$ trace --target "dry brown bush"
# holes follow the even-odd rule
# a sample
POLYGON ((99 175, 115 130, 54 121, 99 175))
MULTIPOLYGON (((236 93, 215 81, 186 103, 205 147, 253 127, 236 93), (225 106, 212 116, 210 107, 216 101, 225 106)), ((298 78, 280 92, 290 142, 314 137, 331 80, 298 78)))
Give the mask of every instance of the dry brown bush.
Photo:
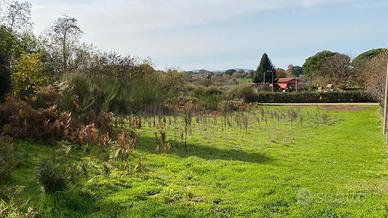
POLYGON ((383 102, 385 86, 385 81, 387 70, 388 54, 388 50, 386 50, 386 51, 382 53, 370 60, 367 64, 363 73, 363 78, 365 90, 367 94, 371 96, 374 100, 376 100, 380 102, 383 102))
MULTIPOLYGON (((107 113, 101 113, 95 116, 91 123, 85 124, 74 118, 71 113, 58 111, 55 105, 48 108, 34 109, 28 104, 26 102, 19 100, 10 98, 0 105, 0 129, 2 134, 16 138, 26 138, 44 140, 50 142, 65 140, 80 144, 88 143, 96 145, 102 140, 100 138, 104 138, 108 132, 108 136, 113 134, 112 119, 113 114, 107 113)), ((106 139, 102 141, 110 141, 106 139)))

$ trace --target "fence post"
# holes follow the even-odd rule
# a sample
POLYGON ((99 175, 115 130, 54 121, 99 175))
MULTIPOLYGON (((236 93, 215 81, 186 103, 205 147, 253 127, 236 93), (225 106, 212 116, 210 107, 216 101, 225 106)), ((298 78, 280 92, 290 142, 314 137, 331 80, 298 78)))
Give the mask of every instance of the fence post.
POLYGON ((384 113, 383 130, 383 134, 386 135, 387 131, 387 104, 388 98, 387 100, 388 96, 388 63, 387 61, 386 77, 385 86, 384 103, 384 113))

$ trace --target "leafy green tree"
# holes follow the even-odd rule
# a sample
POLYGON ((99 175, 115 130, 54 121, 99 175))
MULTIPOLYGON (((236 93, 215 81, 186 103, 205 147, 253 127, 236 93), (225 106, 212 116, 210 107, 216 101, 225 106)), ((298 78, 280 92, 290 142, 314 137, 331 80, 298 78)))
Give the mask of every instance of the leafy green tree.
POLYGON ((234 69, 229 69, 225 71, 224 74, 229 75, 227 76, 231 76, 236 72, 238 71, 234 69))
POLYGON ((31 54, 23 54, 18 60, 14 68, 14 70, 11 76, 12 81, 13 91, 12 89, 13 94, 19 97, 26 97, 34 93, 37 88, 42 86, 46 84, 48 80, 47 73, 46 75, 43 64, 41 61, 41 53, 33 53, 31 54))
POLYGON ((276 73, 276 77, 277 76, 276 78, 283 78, 290 76, 287 74, 287 71, 281 68, 277 68, 275 69, 276 73))
POLYGON ((324 86, 329 83, 331 83, 340 88, 356 87, 357 85, 355 83, 353 69, 351 65, 351 59, 348 55, 342 54, 336 54, 336 55, 329 57, 324 60, 320 66, 314 73, 313 82, 319 85, 324 86))
POLYGON ((0 99, 11 90, 11 81, 10 77, 11 71, 11 62, 13 61, 15 54, 18 49, 18 43, 19 43, 16 36, 12 31, 12 30, 4 26, 0 26, 0 99))
MULTIPOLYGON (((274 71, 275 69, 271 61, 266 53, 264 53, 261 59, 260 64, 257 69, 254 76, 253 80, 255 83, 268 82, 272 82, 272 73, 276 73, 274 71)), ((276 77, 276 75, 274 75, 274 80, 276 77)))
POLYGON ((307 78, 311 80, 314 76, 314 73, 321 68, 323 64, 327 59, 328 58, 333 56, 339 53, 326 50, 324 51, 319 52, 316 54, 306 59, 305 63, 303 65, 303 71, 307 78))
POLYGON ((156 75, 158 75, 158 81, 160 84, 159 86, 162 92, 161 94, 162 94, 168 97, 174 97, 183 95, 186 90, 188 85, 183 73, 182 73, 177 70, 173 69, 170 69, 165 72, 160 72, 156 75))
POLYGON ((303 68, 299 66, 295 66, 291 64, 290 64, 287 69, 286 74, 291 77, 298 77, 302 75, 303 73, 303 68))
MULTIPOLYGON (((11 74, 14 70, 16 64, 18 60, 22 54, 28 54, 35 51, 38 51, 38 42, 32 33, 27 31, 21 32, 14 31, 13 29, 4 25, 0 25, 0 99, 6 94, 11 91, 11 74)), ((19 25, 21 23, 18 21, 19 25)))
POLYGON ((347 55, 329 51, 321 51, 315 55, 308 58, 303 66, 303 71, 310 85, 317 86, 326 86, 326 84, 331 83, 340 88, 347 88, 351 86, 355 88, 353 69, 351 65, 351 58, 347 55))
POLYGON ((382 48, 378 48, 376 49, 372 49, 367 51, 360 54, 355 58, 354 58, 352 62, 352 66, 355 68, 364 68, 367 62, 378 55, 384 52, 387 49, 382 48))

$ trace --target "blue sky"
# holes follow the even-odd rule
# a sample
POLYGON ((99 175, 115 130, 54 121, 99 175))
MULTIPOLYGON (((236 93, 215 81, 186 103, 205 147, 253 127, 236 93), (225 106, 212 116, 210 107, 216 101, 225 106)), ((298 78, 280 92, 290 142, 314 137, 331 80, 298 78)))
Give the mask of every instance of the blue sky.
POLYGON ((302 65, 305 59, 319 51, 326 49, 341 52, 353 57, 368 49, 388 46, 388 0, 382 0, 194 0, 79 0, 32 0, 32 17, 34 24, 34 31, 39 34, 59 16, 66 14, 77 18, 84 33, 83 41, 91 43, 104 50, 115 51, 120 54, 151 58, 158 69, 177 67, 183 70, 201 69, 220 70, 232 68, 256 68, 262 53, 266 52, 276 67, 285 67, 289 64, 302 65))

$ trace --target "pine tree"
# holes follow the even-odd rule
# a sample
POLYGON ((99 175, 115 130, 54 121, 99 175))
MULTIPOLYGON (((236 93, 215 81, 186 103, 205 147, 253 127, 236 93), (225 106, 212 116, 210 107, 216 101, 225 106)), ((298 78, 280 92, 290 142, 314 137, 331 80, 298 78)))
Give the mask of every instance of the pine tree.
MULTIPOLYGON (((271 61, 266 53, 264 53, 261 59, 260 64, 255 72, 255 74, 253 80, 256 83, 268 82, 272 83, 272 73, 271 72, 275 73, 274 68, 271 61), (265 79, 265 81, 263 80, 265 79), (265 78, 264 77, 265 75, 265 78)), ((274 75, 273 74, 274 78, 276 78, 276 75, 274 75)))

